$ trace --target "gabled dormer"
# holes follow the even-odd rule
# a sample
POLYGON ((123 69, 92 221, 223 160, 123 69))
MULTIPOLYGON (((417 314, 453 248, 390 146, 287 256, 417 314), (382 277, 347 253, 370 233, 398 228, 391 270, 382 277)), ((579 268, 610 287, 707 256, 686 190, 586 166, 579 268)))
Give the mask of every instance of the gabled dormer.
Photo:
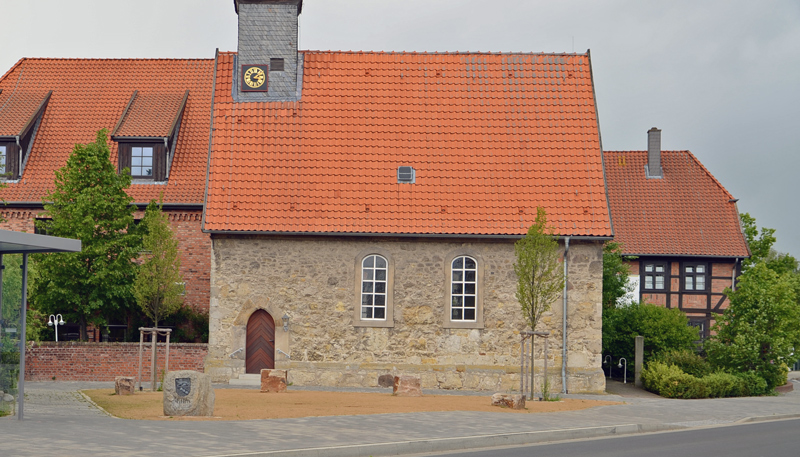
POLYGON ((111 140, 118 142, 118 169, 121 173, 126 168, 135 182, 164 182, 168 180, 183 115, 189 95, 188 90, 183 93, 142 93, 134 91, 111 136, 111 140))
POLYGON ((11 181, 20 179, 23 173, 40 124, 53 91, 10 91, 6 94, 0 89, 0 179, 11 181))

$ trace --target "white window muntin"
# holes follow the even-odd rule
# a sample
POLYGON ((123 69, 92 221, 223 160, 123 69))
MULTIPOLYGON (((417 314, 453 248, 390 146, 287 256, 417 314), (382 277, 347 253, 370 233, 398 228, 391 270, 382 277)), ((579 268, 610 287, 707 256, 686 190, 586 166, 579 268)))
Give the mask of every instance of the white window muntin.
POLYGON ((379 255, 368 255, 362 260, 361 301, 361 320, 386 320, 387 281, 388 264, 386 259, 379 255))
POLYGON ((5 146, 0 146, 0 174, 5 174, 7 171, 7 147, 5 146))
POLYGON ((153 160, 154 154, 153 147, 141 147, 135 146, 131 148, 131 176, 140 177, 153 177, 153 160))
POLYGON ((451 264, 451 291, 450 295, 451 315, 451 321, 458 321, 475 322, 477 318, 477 263, 475 259, 467 256, 459 256, 454 259, 451 264))

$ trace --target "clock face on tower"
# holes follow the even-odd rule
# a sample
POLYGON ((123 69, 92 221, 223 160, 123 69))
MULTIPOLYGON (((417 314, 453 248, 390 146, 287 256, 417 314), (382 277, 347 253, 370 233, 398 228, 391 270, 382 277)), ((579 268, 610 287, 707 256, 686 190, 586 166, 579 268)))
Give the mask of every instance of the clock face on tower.
POLYGON ((264 92, 268 91, 268 66, 264 65, 242 65, 241 70, 241 83, 240 90, 244 92, 260 91, 264 92))

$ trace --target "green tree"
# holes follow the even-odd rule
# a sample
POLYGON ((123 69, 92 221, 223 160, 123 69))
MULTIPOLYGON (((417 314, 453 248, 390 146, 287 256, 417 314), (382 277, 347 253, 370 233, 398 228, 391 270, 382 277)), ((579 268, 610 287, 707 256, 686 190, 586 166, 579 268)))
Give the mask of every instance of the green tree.
POLYGON ((769 390, 783 383, 786 378, 786 365, 795 361, 793 354, 795 348, 800 348, 800 308, 797 303, 798 280, 796 275, 789 273, 780 274, 769 268, 765 262, 758 262, 740 276, 736 291, 726 290, 731 303, 713 328, 714 335, 705 345, 709 360, 715 365, 737 373, 753 372, 766 380, 769 390))
POLYGON ((543 313, 549 310, 553 301, 561 294, 565 280, 561 263, 558 244, 551 228, 547 226, 546 214, 544 208, 538 207, 535 222, 529 229, 525 237, 515 242, 515 249, 516 261, 513 267, 518 278, 516 297, 520 303, 523 314, 529 327, 533 332, 543 313))
POLYGON ((683 312, 675 308, 669 309, 658 305, 642 303, 633 303, 626 306, 603 308, 603 353, 610 355, 616 360, 623 357, 631 364, 634 359, 635 337, 640 335, 644 337, 644 361, 652 360, 664 352, 680 350, 694 350, 699 337, 697 329, 688 325, 688 319, 683 312))
POLYGON ((128 172, 118 173, 110 158, 110 151, 107 144, 107 130, 98 131, 95 143, 75 146, 65 166, 56 172, 54 190, 44 197, 44 208, 51 219, 46 227, 47 233, 54 236, 81 239, 83 251, 76 253, 53 253, 34 256, 39 278, 36 282, 31 297, 39 309, 46 314, 62 313, 67 320, 80 323, 80 339, 87 340, 87 324, 102 325, 110 314, 133 303, 132 286, 137 266, 133 261, 139 250, 141 238, 135 231, 132 200, 125 191, 131 182, 128 172))
POLYGON ((750 258, 742 260, 743 267, 741 271, 745 272, 757 263, 764 262, 766 266, 779 274, 790 272, 793 273, 798 273, 798 260, 794 257, 787 253, 781 253, 771 248, 777 240, 774 234, 776 229, 762 227, 760 233, 756 224, 756 219, 747 213, 742 213, 740 217, 743 229, 751 254, 750 258))
POLYGON ((616 307, 619 300, 632 290, 631 285, 629 283, 629 277, 630 271, 628 267, 624 262, 625 258, 621 254, 622 244, 608 240, 603 247, 603 308, 616 307))
POLYGON ((138 270, 134 286, 134 291, 137 302, 147 316, 153 320, 154 327, 158 327, 159 320, 169 316, 180 308, 183 302, 183 287, 180 272, 180 259, 178 251, 178 243, 170 227, 167 216, 155 201, 151 201, 147 208, 141 226, 144 233, 142 242, 147 258, 138 270))

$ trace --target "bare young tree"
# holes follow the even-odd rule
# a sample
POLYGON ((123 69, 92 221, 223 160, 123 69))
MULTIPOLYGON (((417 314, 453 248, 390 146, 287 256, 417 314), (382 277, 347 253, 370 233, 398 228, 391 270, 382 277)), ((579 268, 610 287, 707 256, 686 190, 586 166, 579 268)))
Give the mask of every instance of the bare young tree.
MULTIPOLYGON (((538 207, 535 223, 530 227, 525 237, 515 242, 515 249, 516 261, 513 267, 518 278, 516 297, 520 304, 524 316, 532 333, 535 329, 543 314, 551 308, 551 304, 559 297, 563 289, 565 280, 561 262, 558 243, 551 227, 547 227, 546 213, 543 208, 538 207)), ((533 344, 531 350, 531 396, 533 391, 533 344)))

